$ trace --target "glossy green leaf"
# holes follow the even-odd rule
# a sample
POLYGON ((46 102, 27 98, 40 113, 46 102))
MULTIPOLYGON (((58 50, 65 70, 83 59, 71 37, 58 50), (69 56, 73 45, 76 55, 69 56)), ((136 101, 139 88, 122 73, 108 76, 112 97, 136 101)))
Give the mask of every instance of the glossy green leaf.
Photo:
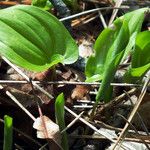
POLYGON ((136 47, 133 53, 132 60, 132 68, 139 67, 144 65, 150 62, 150 31, 145 31, 140 33, 139 33, 136 40, 136 47))
POLYGON ((139 33, 136 40, 136 44, 135 49, 133 53, 131 64, 131 66, 125 75, 125 81, 128 82, 137 82, 137 80, 140 80, 143 76, 150 68, 150 31, 145 31, 140 33, 139 33))
POLYGON ((107 53, 107 55, 105 61, 103 76, 102 83, 98 91, 98 93, 96 97, 96 101, 104 100, 106 102, 110 101, 112 93, 110 92, 108 94, 108 91, 111 91, 110 83, 111 83, 113 79, 118 66, 121 60, 124 53, 124 51, 128 42, 129 36, 129 34, 128 25, 126 21, 118 20, 115 23, 116 28, 114 35, 115 37, 113 38, 114 40, 112 44, 107 53))
POLYGON ((29 70, 36 71, 41 71, 45 70, 58 63, 68 64, 72 63, 76 61, 78 57, 78 50, 77 46, 75 42, 72 38, 67 30, 60 21, 49 13, 38 8, 33 6, 19 5, 15 6, 1 10, 0 11, 0 54, 4 56, 11 61, 19 66, 29 70))
POLYGON ((100 35, 96 41, 94 47, 95 51, 95 55, 90 57, 89 58, 87 63, 86 66, 85 72, 87 79, 86 81, 88 82, 91 81, 97 81, 102 79, 104 70, 105 69, 104 66, 109 49, 114 41, 115 37, 114 39, 115 30, 111 29, 112 28, 108 28, 104 30, 100 35), (109 36, 109 41, 108 43, 107 41, 108 39, 109 36), (105 43, 107 42, 107 44, 105 43))
MULTIPOLYGON (((55 104, 55 111, 56 121, 58 124, 61 131, 64 129, 65 129, 65 125, 64 114, 64 103, 65 99, 64 101, 64 96, 62 92, 56 99, 55 104)), ((68 144, 67 136, 66 131, 62 133, 62 146, 64 150, 68 150, 69 149, 68 144)))
POLYGON ((12 150, 12 141, 13 137, 12 139, 13 133, 13 119, 9 116, 5 115, 4 118, 4 137, 3 150, 12 150))
POLYGON ((113 91, 111 86, 110 88, 110 84, 114 78, 114 76, 116 72, 118 66, 121 60, 124 53, 124 51, 121 51, 120 53, 116 55, 114 59, 106 66, 106 71, 104 73, 104 77, 102 81, 101 85, 96 96, 96 101, 99 102, 100 100, 104 100, 105 102, 109 102, 111 100, 112 92, 113 91))
POLYGON ((146 73, 146 70, 147 72, 150 68, 150 63, 147 64, 137 68, 131 68, 130 72, 131 74, 131 76, 140 78, 142 76, 144 76, 142 75, 146 73))
POLYGON ((144 9, 139 9, 132 12, 126 14, 125 16, 127 21, 129 25, 128 24, 130 35, 129 42, 125 50, 124 57, 123 55, 122 62, 123 62, 126 57, 127 57, 129 53, 133 51, 135 47, 135 41, 137 34, 141 31, 142 23, 143 23, 146 11, 148 11, 148 8, 142 8, 144 9))
POLYGON ((95 52, 95 56, 90 57, 86 65, 86 69, 85 71, 87 79, 86 81, 93 79, 97 79, 92 77, 94 76, 99 76, 99 80, 103 79, 104 73, 108 64, 112 63, 112 60, 113 62, 115 56, 123 50, 124 50, 128 42, 129 34, 127 22, 120 19, 117 19, 114 23, 114 27, 105 29, 100 35, 96 41, 94 46, 95 52), (124 26, 121 25, 125 24, 124 25, 124 26))

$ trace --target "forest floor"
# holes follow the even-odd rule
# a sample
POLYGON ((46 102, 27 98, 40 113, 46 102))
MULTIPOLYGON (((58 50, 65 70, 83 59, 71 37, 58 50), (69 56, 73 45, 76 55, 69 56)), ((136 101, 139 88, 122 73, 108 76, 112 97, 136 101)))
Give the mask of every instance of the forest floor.
MULTIPOLYGON (((60 149, 53 140, 49 143, 44 139, 37 138, 37 130, 33 129, 33 124, 39 116, 39 111, 35 99, 41 103, 40 106, 43 115, 46 116, 55 122, 55 112, 54 103, 57 96, 63 92, 65 97, 65 120, 69 146, 69 150, 96 150, 113 149, 116 143, 118 149, 131 149, 141 150, 150 149, 150 110, 150 94, 149 73, 145 78, 142 84, 129 84, 125 83, 120 79, 130 62, 130 56, 127 58, 125 63, 120 65, 117 71, 116 79, 114 81, 111 85, 114 87, 113 92, 113 97, 111 101, 107 103, 101 102, 99 103, 95 113, 94 117, 91 121, 89 117, 93 107, 98 88, 101 84, 98 82, 90 83, 86 83, 85 80, 84 68, 86 59, 93 53, 93 46, 96 39, 102 30, 115 18, 130 11, 149 5, 149 1, 134 1, 134 3, 127 1, 120 3, 114 3, 110 0, 95 1, 91 0, 81 0, 79 4, 79 10, 71 13, 75 14, 99 7, 116 7, 126 6, 131 9, 126 9, 120 8, 118 12, 112 14, 113 10, 109 10, 97 11, 79 16, 71 20, 71 34, 76 41, 79 47, 79 52, 81 59, 78 64, 70 65, 66 65, 58 64, 56 67, 56 79, 52 81, 48 78, 52 74, 51 69, 40 73, 31 72, 15 66, 6 59, 2 59, 0 67, 0 130, 1 136, 4 132, 3 119, 4 115, 10 115, 13 119, 13 149, 24 150, 49 149, 48 145, 54 149, 60 149), (44 93, 45 91, 54 97, 52 99, 44 93), (32 81, 28 82, 30 78, 32 81)), ((31 4, 30 0, 22 1, 0 1, 1 8, 8 7, 19 4, 31 4)), ((148 16, 143 23, 142 31, 150 29, 150 21, 148 16)), ((0 137, 0 150, 3 146, 3 136, 0 137)), ((56 15, 56 10, 51 11, 56 15)))

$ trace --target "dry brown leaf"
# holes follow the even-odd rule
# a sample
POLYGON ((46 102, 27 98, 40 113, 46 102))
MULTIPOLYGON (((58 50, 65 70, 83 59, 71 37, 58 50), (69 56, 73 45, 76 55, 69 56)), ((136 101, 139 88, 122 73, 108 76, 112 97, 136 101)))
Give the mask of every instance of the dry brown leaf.
POLYGON ((59 126, 46 116, 41 116, 44 118, 38 117, 33 124, 33 128, 37 129, 37 137, 40 138, 45 139, 47 138, 45 134, 45 129, 43 123, 42 119, 43 120, 44 120, 48 136, 48 138, 53 140, 60 145, 61 141, 61 136, 59 128, 59 126))
POLYGON ((90 87, 89 86, 77 85, 75 89, 74 89, 72 93, 71 98, 75 100, 78 100, 83 99, 81 100, 86 99, 87 99, 89 91, 90 91, 90 87))

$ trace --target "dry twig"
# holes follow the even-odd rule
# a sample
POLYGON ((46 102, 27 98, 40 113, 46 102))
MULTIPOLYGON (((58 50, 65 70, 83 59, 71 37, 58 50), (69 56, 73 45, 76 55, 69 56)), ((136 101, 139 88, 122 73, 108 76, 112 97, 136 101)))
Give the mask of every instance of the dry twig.
MULTIPOLYGON (((29 76, 27 76, 18 68, 13 64, 6 58, 2 56, 2 59, 13 68, 15 69, 13 70, 15 70, 23 77, 28 81, 29 84, 30 80, 28 77, 29 76)), ((53 99, 53 96, 51 95, 46 91, 38 85, 36 83, 32 82, 35 87, 39 90, 46 95, 51 99, 53 99)))
MULTIPOLYGON (((137 111, 142 101, 147 89, 147 86, 149 82, 150 79, 150 75, 149 77, 148 75, 147 80, 146 79, 140 95, 138 100, 133 109, 128 119, 128 122, 132 123, 130 122, 134 119, 133 118, 137 111)), ((117 140, 117 141, 114 146, 113 149, 114 150, 115 150, 116 146, 117 146, 121 139, 124 135, 129 126, 129 125, 130 124, 126 123, 123 130, 122 131, 120 135, 117 140)))
POLYGON ((106 10, 117 9, 129 9, 129 7, 123 6, 121 7, 109 7, 97 8, 89 10, 76 14, 70 16, 60 19, 60 21, 63 21, 72 19, 83 15, 95 12, 102 10, 106 10))
MULTIPOLYGON (((23 106, 9 91, 6 91, 6 95, 12 99, 25 113, 34 121, 37 119, 23 106)), ((0 89, 4 89, 3 88, 0 84, 0 89)))
MULTIPOLYGON (((145 144, 145 145, 148 149, 149 150, 150 150, 149 146, 148 145, 145 141, 146 140, 143 140, 140 136, 139 132, 137 130, 132 124, 133 123, 129 122, 128 121, 125 117, 120 114, 116 114, 125 120, 127 124, 128 123, 129 124, 132 129, 133 127, 133 129, 137 135, 134 135, 138 138, 139 136, 139 138, 141 141, 141 142, 145 144)), ((124 139, 123 137, 122 142, 124 139)))
MULTIPOLYGON (((149 134, 149 132, 141 116, 137 110, 137 115, 140 121, 141 121, 141 125, 146 133, 147 133, 148 136, 149 134)), ((134 105, 130 96, 126 91, 124 91, 127 96, 128 97, 130 101, 132 106, 134 106, 134 105)))
MULTIPOLYGON (((91 86, 95 86, 100 87, 98 86, 102 84, 98 82, 80 82, 64 81, 48 81, 50 82, 42 81, 32 81, 34 86, 34 84, 45 84, 49 85, 47 84, 54 85, 52 84, 57 85, 82 85, 89 86, 87 85, 91 86)), ((137 84, 123 83, 112 83, 109 85, 113 86, 128 87, 139 87, 143 86, 141 84, 137 84)), ((8 80, 0 80, 0 84, 27 84, 30 82, 28 81, 24 81, 8 80)))
MULTIPOLYGON (((99 130, 94 126, 88 122, 84 119, 80 117, 79 120, 85 124, 90 128, 99 134, 102 135, 108 139, 113 142, 115 142, 114 138, 111 138, 111 137, 107 135, 108 134, 104 132, 99 130)), ((64 106, 65 110, 72 114, 74 117, 78 117, 79 116, 67 107, 65 105, 65 108, 64 106)), ((122 147, 126 147, 126 148, 130 147, 131 149, 131 146, 126 145, 128 144, 123 144, 122 147)))
MULTIPOLYGON (((118 10, 119 9, 115 9, 114 11, 113 9, 113 12, 108 25, 109 26, 112 24, 117 14, 118 10)), ((116 7, 120 7, 122 3, 123 0, 117 0, 115 6, 116 7)))

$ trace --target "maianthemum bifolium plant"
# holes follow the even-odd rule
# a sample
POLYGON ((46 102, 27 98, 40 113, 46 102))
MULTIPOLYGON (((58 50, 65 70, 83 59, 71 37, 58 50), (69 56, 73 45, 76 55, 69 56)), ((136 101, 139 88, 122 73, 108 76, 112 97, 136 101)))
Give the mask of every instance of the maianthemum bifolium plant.
POLYGON ((98 81, 102 81, 101 85, 96 96, 96 102, 95 107, 99 101, 109 102, 111 100, 112 92, 112 88, 110 84, 113 80, 119 64, 120 64, 121 60, 125 58, 129 52, 132 53, 132 59, 131 66, 128 72, 125 76, 126 76, 126 80, 127 82, 132 81, 131 78, 137 76, 135 77, 141 78, 150 68, 150 35, 149 31, 138 34, 140 32, 141 28, 145 15, 145 14, 148 10, 148 8, 142 8, 126 14, 116 19, 111 27, 109 27, 103 30, 97 39, 94 46, 95 52, 95 54, 88 59, 86 66, 85 72, 87 79, 86 81, 91 82, 98 81))
MULTIPOLYGON (((49 13, 40 9, 38 7, 22 5, 17 5, 19 6, 15 6, 1 10, 0 11, 0 55, 4 56, 8 59, 13 63, 19 66, 32 71, 37 71, 37 72, 46 70, 54 66, 59 63, 66 64, 70 64, 74 62, 78 59, 78 48, 75 42, 67 30, 64 26, 59 20, 49 13)), ((64 119, 64 99, 62 93, 56 100, 55 106, 56 110, 56 117, 61 130, 65 128, 64 119)), ((4 141, 4 149, 11 149, 12 143, 12 134, 6 134, 4 141), (11 136, 10 140, 6 140, 11 136)), ((62 143, 62 147, 67 150, 68 148, 66 133, 65 132, 61 135, 63 136, 62 143)), ((9 129, 5 127, 5 133, 8 133, 9 129)))
POLYGON ((19 5, 11 7, 1 10, 0 11, 0 54, 8 59, 13 63, 19 66, 32 71, 43 71, 59 63, 66 64, 70 64, 76 61, 78 57, 78 48, 75 42, 67 30, 61 22, 55 17, 49 13, 40 9, 40 8, 34 6, 19 5))

